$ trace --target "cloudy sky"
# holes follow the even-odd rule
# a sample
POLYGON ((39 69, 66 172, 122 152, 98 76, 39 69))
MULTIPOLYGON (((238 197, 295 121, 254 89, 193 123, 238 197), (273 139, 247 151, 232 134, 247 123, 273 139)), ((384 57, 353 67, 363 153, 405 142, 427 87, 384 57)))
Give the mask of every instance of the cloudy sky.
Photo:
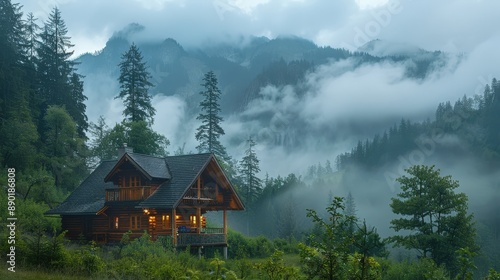
POLYGON ((103 48, 107 39, 116 31, 134 21, 146 27, 145 37, 160 39, 172 37, 185 46, 191 46, 212 41, 233 40, 249 35, 273 37, 284 34, 292 34, 309 39, 318 44, 353 49, 366 42, 376 38, 409 43, 431 50, 442 50, 462 52, 469 52, 479 45, 499 35, 498 24, 500 20, 497 13, 500 9, 500 1, 492 0, 345 0, 170 0, 20 0, 25 12, 31 11, 41 20, 45 20, 52 7, 58 5, 67 24, 72 41, 76 45, 75 53, 91 52, 103 48))
MULTIPOLYGON (((464 58, 456 68, 444 70, 420 81, 402 78, 404 71, 401 65, 383 63, 368 65, 336 76, 339 69, 349 68, 349 61, 323 65, 304 78, 310 89, 301 100, 292 86, 277 88, 271 86, 261 89, 261 98, 250 104, 242 114, 248 116, 267 110, 282 122, 297 116, 304 117, 309 127, 328 125, 340 120, 358 118, 362 122, 388 116, 405 117, 432 113, 439 102, 454 101, 466 94, 480 94, 493 77, 500 78, 500 27, 500 1, 496 0, 193 0, 19 0, 24 7, 23 12, 33 12, 41 21, 45 21, 52 8, 59 6, 75 47, 75 55, 100 50, 113 34, 133 22, 143 25, 145 29, 141 34, 143 40, 160 40, 173 38, 186 48, 224 41, 244 43, 249 36, 265 36, 272 38, 281 35, 296 35, 310 40, 321 46, 339 47, 354 50, 373 39, 377 39, 417 46, 429 50, 440 50, 455 54, 464 54, 464 58)), ((336 155, 350 150, 359 139, 347 137, 335 143, 310 143, 292 153, 278 147, 269 148, 262 144, 257 145, 257 152, 261 162, 261 169, 273 176, 304 172, 305 166, 328 160, 333 161, 336 155)), ((167 122, 156 121, 154 128, 172 141, 171 151, 186 143, 186 151, 193 151, 197 143, 193 137, 197 122, 186 118, 185 109, 188 105, 180 96, 155 96, 154 103, 157 110, 157 119, 167 119, 167 122)), ((107 76, 85 84, 97 84, 94 91, 86 92, 89 97, 87 113, 92 122, 103 112, 110 126, 122 118, 120 101, 108 95, 116 91, 116 81, 107 76)), ((237 116, 229 116, 223 125, 227 135, 247 137, 250 129, 254 135, 264 135, 269 127, 254 127, 237 116)), ((388 201, 374 202, 359 200, 358 205, 374 205, 364 213, 380 216, 381 205, 387 208, 388 201)), ((449 166, 450 174, 460 179, 468 174, 463 169, 449 166)), ((241 158, 243 146, 228 149, 235 159, 241 158)), ((391 196, 394 190, 386 186, 372 190, 390 192, 391 196)))
MULTIPOLYGON (((346 67, 347 61, 325 65, 305 77, 311 89, 303 99, 298 100, 292 87, 276 88, 264 88, 261 93, 262 98, 249 106, 244 113, 251 116, 255 110, 272 110, 275 116, 300 116, 311 122, 309 126, 329 124, 339 120, 363 117, 360 121, 381 118, 385 115, 398 118, 432 112, 439 102, 454 101, 466 94, 482 93, 484 85, 500 75, 498 66, 500 39, 500 0, 256 0, 40 0, 21 0, 24 12, 31 11, 44 22, 54 5, 59 7, 75 46, 75 55, 100 50, 113 34, 133 22, 144 25, 143 40, 159 41, 169 37, 173 38, 186 48, 224 41, 244 43, 249 36, 265 36, 272 38, 281 35, 296 35, 310 40, 321 46, 341 47, 353 50, 373 39, 377 39, 417 46, 429 50, 441 50, 456 54, 463 53, 465 58, 457 68, 432 75, 423 81, 401 79, 404 71, 401 65, 383 64, 368 65, 338 76, 333 74, 346 67), (367 96, 367 88, 373 95, 367 96), (287 96, 283 100, 275 96, 287 96)), ((348 151, 358 139, 348 139, 343 143, 328 143, 328 146, 309 145, 294 155, 282 150, 259 147, 263 170, 273 171, 271 175, 284 174, 291 171, 300 172, 304 162, 312 164, 328 159, 333 160, 338 153, 348 151), (290 163, 279 170, 273 162, 276 157, 290 163), (297 156, 308 158, 297 162, 297 156), (293 162, 301 163, 294 168, 293 162)), ((193 136, 196 122, 186 122, 184 110, 188 104, 178 96, 156 96, 157 118, 170 120, 167 124, 157 121, 154 128, 171 139, 173 150, 187 142, 187 151, 197 146, 193 136)), ((104 93, 113 92, 113 82, 107 81, 97 87, 104 92, 99 95, 97 90, 88 92, 88 115, 92 122, 104 111, 109 125, 120 120, 122 108, 118 100, 102 101, 104 93)), ((224 124, 227 135, 238 135, 248 133, 249 123, 244 123, 236 116, 231 116, 224 124)))

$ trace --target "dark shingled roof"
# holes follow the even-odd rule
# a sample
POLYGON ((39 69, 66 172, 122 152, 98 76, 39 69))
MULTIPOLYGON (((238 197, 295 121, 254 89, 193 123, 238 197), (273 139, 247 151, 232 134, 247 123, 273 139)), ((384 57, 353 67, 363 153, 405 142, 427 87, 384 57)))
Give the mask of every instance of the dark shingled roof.
POLYGON ((111 161, 103 161, 71 194, 65 201, 58 206, 46 212, 45 214, 77 215, 95 214, 104 206, 105 200, 105 188, 113 188, 113 183, 105 183, 103 179, 115 165, 117 161, 113 160, 111 161))
POLYGON ((175 205, 181 198, 184 193, 194 182, 197 177, 208 163, 212 157, 212 154, 192 154, 194 155, 171 156, 165 158, 171 173, 173 174, 172 179, 162 184, 154 194, 144 201, 139 204, 139 207, 145 208, 149 207, 164 208, 173 208, 175 205))
MULTIPOLYGON (((138 207, 143 207, 172 208, 179 201, 186 190, 193 184, 197 177, 204 169, 213 157, 213 154, 198 154, 175 156, 170 156, 163 158, 130 153, 132 154, 126 154, 137 163, 137 165, 154 178, 164 178, 166 181, 147 199, 140 203, 138 207)), ((46 212, 46 214, 73 215, 84 215, 95 214, 105 206, 105 189, 114 187, 112 182, 105 183, 104 179, 111 171, 116 166, 117 160, 102 162, 62 204, 46 212)))
POLYGON ((126 154, 129 156, 147 173, 153 178, 166 179, 170 179, 171 176, 164 158, 161 158, 147 155, 130 153, 131 154, 126 154))

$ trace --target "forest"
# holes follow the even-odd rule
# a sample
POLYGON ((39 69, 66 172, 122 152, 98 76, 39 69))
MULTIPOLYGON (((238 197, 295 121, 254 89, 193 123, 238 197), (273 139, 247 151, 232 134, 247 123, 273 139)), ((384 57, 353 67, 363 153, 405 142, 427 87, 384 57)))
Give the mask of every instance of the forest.
MULTIPOLYGON (((77 242, 67 241, 59 218, 44 216, 46 211, 61 203, 88 175, 103 160, 115 158, 117 148, 126 143, 138 153, 159 156, 188 154, 184 147, 172 148, 168 139, 152 128, 156 112, 151 101, 152 76, 138 45, 131 43, 116 66, 120 91, 114 95, 124 106, 122 122, 112 125, 102 116, 94 123, 89 121, 86 111, 83 77, 79 72, 77 60, 71 58, 73 45, 60 10, 54 7, 47 21, 40 23, 31 12, 25 13, 21 4, 0 0, 0 156, 1 214, 0 247, 5 265, 0 278, 11 279, 489 279, 500 279, 500 225, 497 215, 499 206, 490 200, 480 212, 470 208, 468 195, 461 191, 459 182, 437 166, 411 162, 399 172, 385 173, 382 179, 398 187, 386 206, 390 208, 389 234, 373 221, 358 216, 362 190, 375 181, 363 178, 391 169, 400 156, 411 154, 419 146, 421 153, 434 157, 473 156, 479 164, 476 168, 487 174, 494 173, 500 164, 500 83, 494 78, 482 94, 438 105, 434 117, 423 122, 413 122, 403 119, 385 132, 365 141, 360 141, 352 150, 326 162, 304 167, 303 173, 271 176, 261 169, 256 147, 258 139, 249 136, 244 142, 244 155, 240 160, 228 153, 220 138, 225 135, 221 106, 223 102, 216 71, 205 72, 198 89, 201 101, 196 109, 200 125, 193 136, 198 143, 197 151, 214 153, 245 204, 246 211, 229 215, 231 229, 228 234, 229 258, 224 260, 219 250, 206 248, 201 258, 188 250, 177 250, 161 239, 152 242, 147 233, 135 240, 124 234, 119 244, 109 246, 82 239, 77 242), (17 219, 15 234, 15 273, 9 263, 12 250, 8 218, 13 208, 17 219), (448 144, 458 138, 459 145, 448 144)), ((284 84, 293 83, 314 65, 315 61, 297 61, 290 63, 278 60, 264 72, 256 84, 250 86, 246 95, 253 96, 257 89, 274 80, 284 84), (281 77, 277 68, 290 70, 281 77)), ((423 64, 409 76, 424 78, 423 64)), ((208 223, 219 224, 218 219, 209 217, 208 223)), ((376 60, 367 54, 356 54, 376 60)))

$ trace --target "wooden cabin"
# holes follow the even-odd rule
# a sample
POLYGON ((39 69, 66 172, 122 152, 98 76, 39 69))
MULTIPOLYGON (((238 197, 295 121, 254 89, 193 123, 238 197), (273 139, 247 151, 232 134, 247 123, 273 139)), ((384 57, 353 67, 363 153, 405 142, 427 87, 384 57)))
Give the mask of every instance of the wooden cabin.
POLYGON ((45 215, 61 215, 63 230, 67 230, 67 238, 74 240, 83 238, 103 243, 119 242, 125 232, 132 231, 130 238, 137 238, 146 231, 154 241, 162 235, 171 241, 174 247, 185 247, 220 246, 225 248, 224 253, 227 254, 227 210, 244 210, 243 204, 213 154, 197 154, 176 156, 156 157, 134 153, 128 148, 124 148, 118 160, 103 161, 64 202, 55 208, 47 211, 45 215), (207 227, 204 214, 210 211, 216 211, 222 214, 223 225, 219 228, 207 227))

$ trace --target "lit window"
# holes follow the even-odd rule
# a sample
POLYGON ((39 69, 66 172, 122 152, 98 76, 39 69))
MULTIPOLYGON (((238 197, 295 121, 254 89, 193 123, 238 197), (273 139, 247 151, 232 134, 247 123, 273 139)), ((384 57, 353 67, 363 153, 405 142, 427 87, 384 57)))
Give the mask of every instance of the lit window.
POLYGON ((162 224, 163 228, 166 228, 164 229, 170 228, 171 225, 170 220, 170 216, 168 215, 162 215, 162 224))
POLYGON ((197 224, 197 216, 195 215, 191 215, 190 217, 190 221, 192 225, 192 226, 196 226, 197 224))
POLYGON ((119 228, 119 217, 115 217, 114 222, 114 228, 117 229, 119 228))

